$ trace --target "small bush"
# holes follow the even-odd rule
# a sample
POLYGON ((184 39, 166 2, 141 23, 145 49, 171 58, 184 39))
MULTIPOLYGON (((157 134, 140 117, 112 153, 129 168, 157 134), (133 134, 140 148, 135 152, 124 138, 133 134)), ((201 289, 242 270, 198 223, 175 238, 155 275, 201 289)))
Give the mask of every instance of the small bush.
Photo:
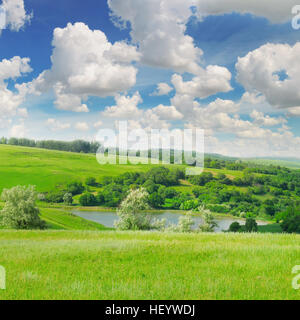
POLYGON ((49 203, 62 203, 64 202, 64 198, 65 192, 50 192, 52 193, 48 193, 45 198, 45 201, 49 203))
POLYGON ((239 232, 241 229, 241 224, 240 226, 239 222, 233 222, 230 226, 229 228, 229 232, 239 232))
POLYGON ((246 219, 245 230, 247 232, 257 232, 258 230, 258 226, 256 221, 254 221, 256 220, 252 218, 248 218, 246 219))
POLYGON ((64 203, 67 205, 72 205, 73 201, 73 198, 71 193, 66 193, 63 198, 64 203))
POLYGON ((85 189, 82 183, 80 182, 72 182, 67 185, 67 192, 71 193, 74 196, 82 193, 85 189))
POLYGON ((82 195, 79 199, 80 204, 83 206, 93 206, 97 205, 97 201, 95 196, 93 194, 89 193, 86 193, 82 195))
POLYGON ((92 186, 96 187, 97 185, 96 179, 94 177, 90 177, 86 179, 85 184, 88 186, 92 186))

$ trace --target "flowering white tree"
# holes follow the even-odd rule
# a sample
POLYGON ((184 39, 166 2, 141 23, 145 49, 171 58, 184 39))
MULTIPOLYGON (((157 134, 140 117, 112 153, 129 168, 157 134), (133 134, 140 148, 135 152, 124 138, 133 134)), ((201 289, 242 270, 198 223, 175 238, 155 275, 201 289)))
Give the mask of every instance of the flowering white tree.
POLYGON ((45 222, 39 218, 40 213, 38 208, 36 208, 35 203, 37 198, 37 194, 35 190, 35 187, 31 186, 27 187, 23 186, 17 186, 10 189, 4 189, 1 198, 5 203, 5 205, 1 213, 2 217, 2 222, 1 222, 4 227, 16 229, 41 229, 45 228, 45 222))
POLYGON ((214 232, 215 228, 218 227, 218 223, 215 220, 214 216, 210 210, 204 208, 206 207, 202 206, 198 208, 198 209, 201 214, 202 220, 203 218, 203 223, 199 225, 199 231, 202 232, 214 232))
POLYGON ((121 204, 117 212, 118 217, 119 215, 119 220, 115 222, 115 227, 120 230, 148 230, 152 229, 152 219, 151 215, 145 213, 144 211, 150 208, 148 201, 149 195, 145 189, 141 188, 142 189, 131 190, 127 197, 121 204))

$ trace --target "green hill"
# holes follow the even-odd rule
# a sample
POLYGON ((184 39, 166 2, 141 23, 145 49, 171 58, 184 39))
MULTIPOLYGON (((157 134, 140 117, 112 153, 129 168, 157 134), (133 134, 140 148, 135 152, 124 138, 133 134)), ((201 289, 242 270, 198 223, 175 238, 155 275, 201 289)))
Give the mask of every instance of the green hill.
MULTIPOLYGON (((84 182, 87 177, 94 177, 98 180, 105 176, 117 176, 126 172, 147 171, 154 165, 100 165, 97 161, 95 155, 91 154, 83 154, 50 150, 17 146, 3 145, 0 144, 0 192, 5 188, 9 188, 18 185, 36 185, 39 192, 47 192, 56 189, 57 186, 64 185, 68 182, 75 180, 79 180, 84 182)), ((239 177, 243 173, 236 171, 212 169, 207 169, 215 175, 219 173, 223 173, 227 174, 231 177, 239 177)))
POLYGON ((88 177, 92 176, 98 178, 105 176, 115 176, 126 172, 135 171, 144 171, 148 170, 150 166, 144 165, 137 165, 133 166, 125 165, 100 165, 97 161, 95 155, 89 154, 81 154, 41 149, 15 146, 0 145, 0 193, 4 187, 5 189, 19 184, 24 185, 36 185, 40 192, 45 192, 55 189, 57 185, 62 185, 69 181, 76 180, 84 181, 88 177))

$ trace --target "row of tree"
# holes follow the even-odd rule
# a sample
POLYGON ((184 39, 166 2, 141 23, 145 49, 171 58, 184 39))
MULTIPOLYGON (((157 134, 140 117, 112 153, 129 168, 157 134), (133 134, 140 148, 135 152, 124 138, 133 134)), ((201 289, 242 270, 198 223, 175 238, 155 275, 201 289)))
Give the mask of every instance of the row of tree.
POLYGON ((15 138, 13 137, 8 139, 3 136, 0 140, 0 144, 5 144, 9 145, 29 147, 46 149, 53 150, 72 152, 81 153, 96 153, 100 146, 99 142, 90 142, 81 140, 69 141, 44 140, 39 141, 23 138, 15 138))

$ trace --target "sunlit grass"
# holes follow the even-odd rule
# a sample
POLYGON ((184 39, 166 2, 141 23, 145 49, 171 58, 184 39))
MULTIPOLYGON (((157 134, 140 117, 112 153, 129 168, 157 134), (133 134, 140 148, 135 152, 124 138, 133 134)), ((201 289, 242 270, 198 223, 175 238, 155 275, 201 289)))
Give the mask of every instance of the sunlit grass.
POLYGON ((60 231, 30 232, 0 231, 0 264, 7 269, 7 291, 0 291, 0 299, 300 299, 300 292, 293 289, 291 284, 293 276, 290 269, 300 264, 300 236, 295 235, 219 234, 209 234, 189 235, 181 234, 100 232, 60 231))

